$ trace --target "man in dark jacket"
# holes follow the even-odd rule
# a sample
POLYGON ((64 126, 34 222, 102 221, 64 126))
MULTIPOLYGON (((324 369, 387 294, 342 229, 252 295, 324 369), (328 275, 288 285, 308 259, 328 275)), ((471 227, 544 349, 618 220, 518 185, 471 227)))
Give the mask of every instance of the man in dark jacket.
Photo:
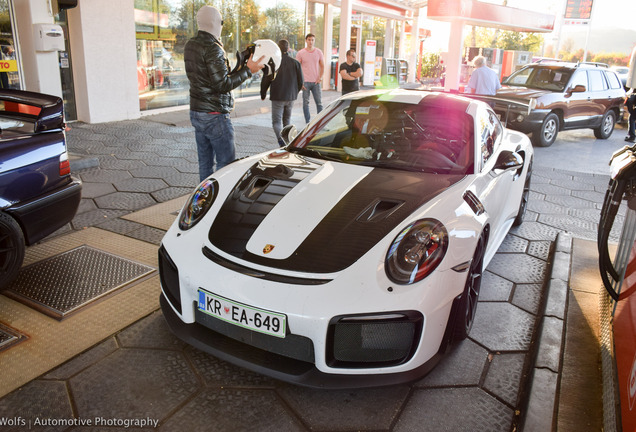
POLYGON ((288 55, 289 43, 286 39, 281 39, 278 44, 282 55, 281 64, 275 76, 272 74, 265 76, 261 82, 261 99, 265 99, 267 88, 270 85, 270 98, 272 105, 272 125, 278 142, 281 146, 285 145, 280 135, 282 128, 290 124, 293 106, 303 85, 303 75, 301 66, 299 62, 288 55))
POLYGON ((231 91, 263 67, 260 63, 262 58, 255 62, 250 58, 245 66, 238 69, 232 73, 220 37, 223 22, 220 12, 212 6, 203 6, 197 13, 198 34, 187 42, 184 49, 184 56, 186 73, 190 83, 190 118, 195 130, 199 164, 199 172, 201 181, 214 172, 214 163, 216 158, 216 170, 220 169, 235 160, 234 131, 229 114, 235 105, 231 91))

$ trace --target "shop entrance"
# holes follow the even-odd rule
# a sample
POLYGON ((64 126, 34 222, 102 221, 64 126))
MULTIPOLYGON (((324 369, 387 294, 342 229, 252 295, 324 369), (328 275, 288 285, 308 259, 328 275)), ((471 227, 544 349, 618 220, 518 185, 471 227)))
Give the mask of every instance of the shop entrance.
POLYGON ((22 83, 20 70, 19 53, 16 52, 16 46, 14 40, 14 25, 13 12, 9 0, 0 0, 0 87, 8 89, 22 89, 22 83))

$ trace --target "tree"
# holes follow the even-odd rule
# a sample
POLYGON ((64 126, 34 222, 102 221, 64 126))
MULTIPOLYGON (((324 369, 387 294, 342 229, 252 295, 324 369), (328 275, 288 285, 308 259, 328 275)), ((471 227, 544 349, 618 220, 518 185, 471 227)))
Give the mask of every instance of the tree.
POLYGON ((543 36, 535 33, 525 33, 509 31, 504 31, 481 27, 473 27, 473 31, 464 39, 464 46, 472 46, 486 48, 496 48, 508 50, 530 51, 536 53, 540 52, 541 46, 543 43, 543 36))
POLYGON ((304 40, 303 14, 299 12, 296 8, 286 3, 277 3, 275 7, 271 8, 265 10, 264 14, 266 18, 266 23, 261 37, 277 41, 281 39, 286 39, 290 42, 290 46, 297 50, 303 47, 298 44, 304 40))

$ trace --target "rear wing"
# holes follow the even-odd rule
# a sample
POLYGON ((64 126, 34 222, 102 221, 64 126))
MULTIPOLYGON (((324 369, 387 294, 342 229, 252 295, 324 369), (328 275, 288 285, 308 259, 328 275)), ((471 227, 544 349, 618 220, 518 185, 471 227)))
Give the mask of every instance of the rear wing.
POLYGON ((18 90, 0 89, 0 116, 7 117, 34 123, 34 131, 35 133, 53 130, 63 130, 65 126, 63 112, 63 101, 60 97, 31 92, 18 90))

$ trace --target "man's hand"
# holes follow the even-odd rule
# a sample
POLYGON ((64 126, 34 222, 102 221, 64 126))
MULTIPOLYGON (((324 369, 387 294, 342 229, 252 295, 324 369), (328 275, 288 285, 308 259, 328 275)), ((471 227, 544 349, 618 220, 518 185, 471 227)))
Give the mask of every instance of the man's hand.
POLYGON ((264 65, 262 63, 265 57, 265 55, 261 56, 255 63, 252 59, 253 55, 252 53, 249 58, 246 64, 246 66, 247 66, 253 75, 255 73, 262 69, 264 65))

